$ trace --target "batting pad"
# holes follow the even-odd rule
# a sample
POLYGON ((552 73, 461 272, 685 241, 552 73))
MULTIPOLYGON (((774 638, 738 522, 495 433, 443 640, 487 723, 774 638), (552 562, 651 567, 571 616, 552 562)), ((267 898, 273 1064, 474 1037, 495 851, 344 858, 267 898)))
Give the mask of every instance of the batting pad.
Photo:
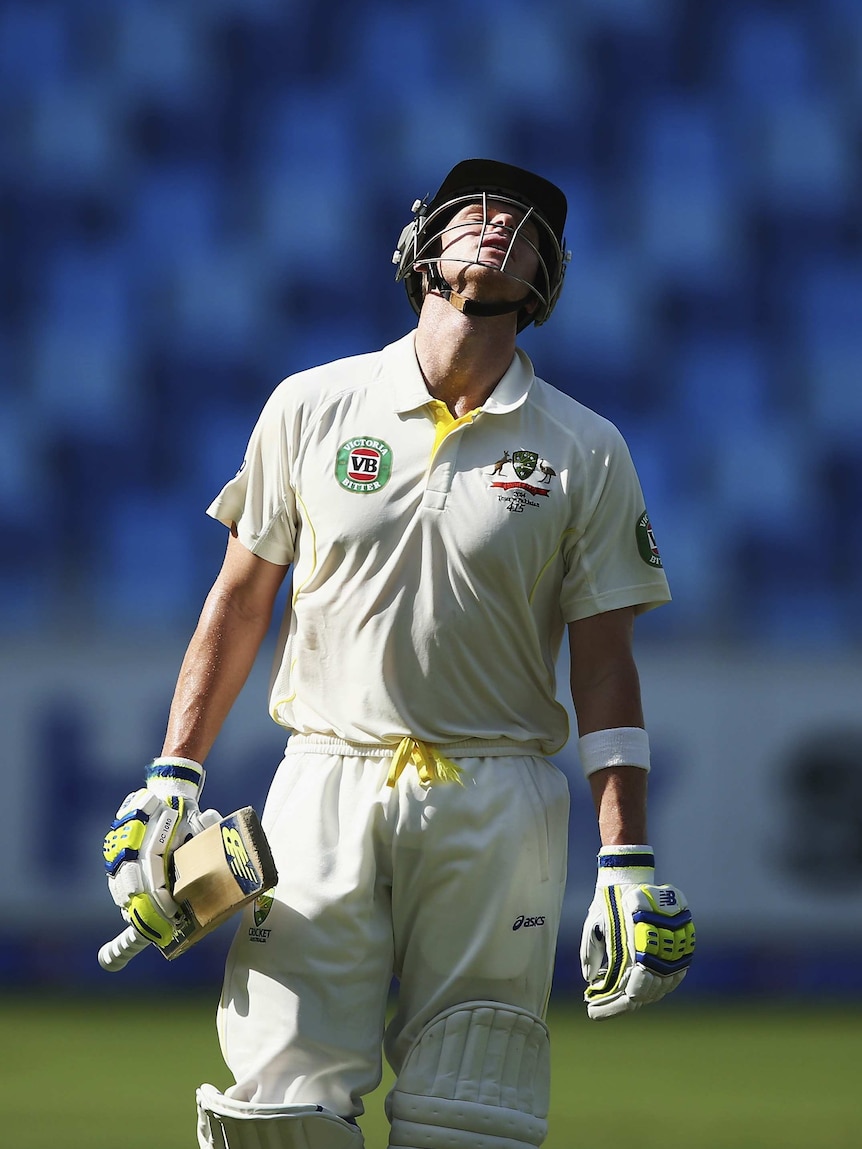
POLYGON ((541 1145, 546 1137, 550 1084, 550 1049, 547 1027, 540 1019, 526 1010, 493 1002, 476 1002, 462 1004, 440 1014, 425 1027, 411 1048, 387 1102, 387 1114, 391 1122, 390 1149, 532 1149, 541 1145))
POLYGON ((226 1097, 212 1086, 204 1084, 197 1090, 198 1120, 198 1142, 201 1149, 363 1149, 364 1139, 359 1128, 319 1106, 309 1105, 279 1106, 243 1102, 226 1097))

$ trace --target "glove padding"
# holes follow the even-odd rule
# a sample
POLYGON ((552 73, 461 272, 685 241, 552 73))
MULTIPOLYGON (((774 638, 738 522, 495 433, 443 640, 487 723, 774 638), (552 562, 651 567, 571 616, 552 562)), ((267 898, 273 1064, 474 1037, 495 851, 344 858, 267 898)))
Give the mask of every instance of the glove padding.
POLYGON ((216 810, 200 811, 197 799, 203 786, 204 772, 200 765, 183 759, 157 759, 147 769, 147 786, 129 794, 119 808, 104 841, 104 854, 109 892, 127 920, 145 937, 160 947, 168 944, 183 916, 181 909, 171 896, 170 858, 175 849, 190 838, 222 818, 216 810))
POLYGON ((599 1021, 658 1001, 681 983, 691 962, 695 946, 695 932, 685 895, 672 885, 653 885, 654 868, 643 863, 651 859, 652 851, 647 847, 604 847, 599 856, 599 882, 583 928, 580 957, 583 974, 587 984, 585 998, 589 1017, 599 1021), (636 877, 649 879, 637 883, 625 878, 636 877))

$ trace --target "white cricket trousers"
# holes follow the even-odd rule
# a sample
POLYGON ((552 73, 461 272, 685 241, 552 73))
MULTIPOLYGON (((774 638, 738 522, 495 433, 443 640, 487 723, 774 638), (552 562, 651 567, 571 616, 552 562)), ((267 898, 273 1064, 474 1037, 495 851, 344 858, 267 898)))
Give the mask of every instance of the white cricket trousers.
POLYGON ((382 1073, 382 1047, 396 1075, 412 1042, 427 1022, 449 1007, 476 999, 516 1005, 544 1018, 549 996, 565 880, 569 797, 566 777, 544 757, 523 753, 515 743, 468 744, 480 756, 462 757, 457 744, 439 747, 461 769, 463 785, 448 781, 423 785, 411 763, 392 787, 386 785, 392 754, 322 737, 293 735, 271 785, 262 820, 280 873, 272 904, 246 907, 228 957, 217 1021, 223 1056, 235 1079, 227 1095, 243 1101, 273 1104, 319 1104, 345 1118, 363 1113, 362 1097, 378 1086, 382 1073), (386 1010, 393 974, 398 978, 397 1010, 387 1028, 386 1010))

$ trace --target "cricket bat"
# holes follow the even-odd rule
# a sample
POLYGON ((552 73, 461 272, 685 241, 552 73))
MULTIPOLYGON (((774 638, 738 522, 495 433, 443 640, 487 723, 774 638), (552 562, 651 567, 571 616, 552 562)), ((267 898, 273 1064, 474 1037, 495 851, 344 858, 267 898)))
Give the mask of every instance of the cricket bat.
MULTIPOLYGON (((182 910, 173 938, 165 947, 156 947, 170 961, 179 956, 252 900, 276 884, 277 873, 269 846, 257 815, 252 807, 244 807, 225 817, 176 849, 170 859, 171 894, 182 910)), ((151 943, 135 926, 131 925, 99 950, 98 959, 103 969, 112 972, 122 969, 129 960, 151 943)))

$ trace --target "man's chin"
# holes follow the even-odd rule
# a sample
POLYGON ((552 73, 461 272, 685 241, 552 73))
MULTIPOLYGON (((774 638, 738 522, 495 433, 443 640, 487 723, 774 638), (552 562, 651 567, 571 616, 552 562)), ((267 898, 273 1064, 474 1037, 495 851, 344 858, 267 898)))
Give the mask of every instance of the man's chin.
POLYGON ((460 273, 454 281, 454 290, 468 299, 487 304, 505 303, 514 302, 522 297, 526 290, 524 284, 499 268, 484 262, 473 263, 466 267, 462 265, 460 273))

